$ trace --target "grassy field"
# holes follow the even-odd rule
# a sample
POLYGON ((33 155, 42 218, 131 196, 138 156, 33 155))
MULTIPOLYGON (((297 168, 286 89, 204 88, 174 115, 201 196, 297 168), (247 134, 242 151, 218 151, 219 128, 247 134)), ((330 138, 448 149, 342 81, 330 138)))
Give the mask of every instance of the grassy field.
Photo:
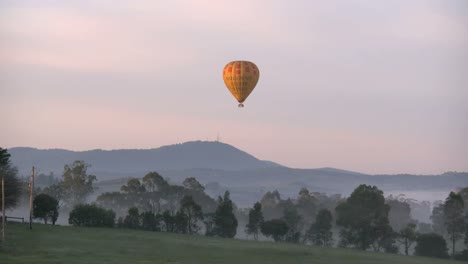
POLYGON ((19 263, 49 264, 56 263, 189 263, 256 263, 266 263, 270 264, 279 263, 345 263, 374 264, 378 263, 405 264, 423 264, 462 263, 448 260, 441 260, 429 258, 403 256, 344 249, 324 249, 316 247, 267 242, 260 242, 214 238, 132 230, 95 228, 86 228, 34 225, 32 231, 27 230, 27 225, 9 223, 6 236, 7 240, 0 250, 0 263, 14 264, 19 263))

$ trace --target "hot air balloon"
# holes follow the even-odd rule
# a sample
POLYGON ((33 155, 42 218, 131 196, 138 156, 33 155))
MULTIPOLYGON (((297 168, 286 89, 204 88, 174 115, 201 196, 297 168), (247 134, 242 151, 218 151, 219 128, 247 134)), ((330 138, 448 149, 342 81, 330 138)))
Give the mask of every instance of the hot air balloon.
POLYGON ((243 103, 255 87, 259 79, 259 72, 258 68, 254 63, 247 61, 232 61, 227 64, 224 68, 223 73, 223 78, 224 82, 228 89, 234 97, 239 103, 240 108, 244 106, 243 103))

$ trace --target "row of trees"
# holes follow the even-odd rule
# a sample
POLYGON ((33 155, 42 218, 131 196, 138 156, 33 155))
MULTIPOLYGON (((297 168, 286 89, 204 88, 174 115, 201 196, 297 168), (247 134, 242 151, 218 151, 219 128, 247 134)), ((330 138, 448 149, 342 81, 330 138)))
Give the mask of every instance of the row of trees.
MULTIPOLYGON (((120 217, 117 222, 118 227, 134 229, 139 229, 151 231, 160 231, 189 234, 198 234, 202 229, 202 223, 204 226, 206 236, 217 236, 221 237, 232 238, 236 235, 238 222, 234 214, 234 208, 233 203, 230 198, 229 192, 225 192, 224 196, 218 198, 218 204, 214 213, 204 214, 200 205, 195 202, 192 196, 188 195, 183 197, 180 202, 180 209, 174 214, 167 210, 161 213, 155 213, 151 211, 147 211, 140 213, 138 207, 133 207, 128 210, 128 214, 124 217, 120 217)), ((77 226, 114 227, 115 214, 113 210, 105 209, 94 204, 81 204, 74 207, 69 216, 69 224, 77 226)))
MULTIPOLYGON (((405 225, 401 225, 401 220, 397 221, 400 225, 400 229, 393 229, 389 219, 391 208, 409 213, 409 205, 394 200, 386 201, 381 190, 375 186, 359 185, 346 200, 338 200, 334 212, 324 208, 320 209, 312 223, 308 225, 307 229, 303 228, 304 224, 304 215, 298 213, 304 202, 307 192, 302 190, 299 195, 299 199, 294 202, 281 200, 278 193, 268 193, 263 197, 261 202, 257 202, 249 212, 249 220, 245 231, 257 240, 260 233, 277 241, 310 243, 322 246, 331 246, 333 241, 333 226, 339 233, 339 241, 338 246, 357 248, 364 250, 372 249, 376 251, 383 251, 396 254, 401 246, 407 256, 414 245, 415 254, 420 255, 439 257, 448 257, 446 241, 439 233, 422 233, 417 230, 417 222, 408 218, 405 225), (283 215, 279 217, 271 217, 273 208, 278 207, 283 210, 283 215), (269 210, 270 217, 266 221, 262 207, 262 203, 266 205, 269 210)), ((465 239, 468 244, 468 215, 464 215, 464 202, 461 194, 452 192, 441 206, 443 208, 441 217, 445 226, 445 230, 452 242, 452 256, 456 255, 455 244, 465 233, 465 239)), ((467 255, 466 250, 460 255, 467 255)))
POLYGON ((101 206, 113 209, 119 215, 125 215, 130 207, 135 207, 144 212, 148 211, 157 214, 168 210, 171 214, 175 214, 180 207, 183 196, 191 196, 196 203, 199 204, 204 212, 214 212, 217 205, 216 200, 207 195, 204 191, 204 187, 194 177, 189 177, 183 181, 182 186, 169 184, 169 182, 156 172, 150 172, 144 176, 141 180, 136 178, 129 179, 121 188, 121 192, 107 192, 98 196, 96 202, 101 206))

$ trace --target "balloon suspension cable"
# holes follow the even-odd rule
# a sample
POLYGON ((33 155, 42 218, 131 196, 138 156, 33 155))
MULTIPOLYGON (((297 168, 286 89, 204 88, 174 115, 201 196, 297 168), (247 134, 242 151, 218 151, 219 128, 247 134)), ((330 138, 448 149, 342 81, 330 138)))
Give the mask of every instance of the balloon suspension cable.
POLYGON ((243 103, 239 103, 238 107, 241 108, 245 107, 244 106, 244 104, 243 103))

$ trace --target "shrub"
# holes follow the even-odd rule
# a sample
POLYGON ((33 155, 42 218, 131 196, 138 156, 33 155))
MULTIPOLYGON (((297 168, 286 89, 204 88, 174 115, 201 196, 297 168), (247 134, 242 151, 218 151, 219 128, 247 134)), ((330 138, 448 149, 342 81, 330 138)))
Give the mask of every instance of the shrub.
POLYGON ((59 204, 58 201, 54 198, 46 194, 39 194, 34 198, 33 205, 33 214, 34 218, 41 218, 44 220, 44 224, 47 224, 49 218, 54 226, 59 214, 58 211, 59 204))
POLYGON ((94 204, 78 204, 74 208, 70 213, 69 218, 69 224, 75 226, 98 227, 113 227, 115 222, 115 215, 114 211, 105 209, 97 206, 94 204))
POLYGON ((262 224, 261 229, 262 234, 268 237, 272 237, 275 241, 282 241, 287 233, 289 228, 287 224, 284 220, 280 219, 272 219, 274 220, 266 221, 262 224))
POLYGON ((443 258, 448 258, 448 250, 445 239, 442 236, 435 233, 431 233, 427 234, 423 234, 417 237, 417 244, 415 248, 415 255, 432 257, 443 258))
POLYGON ((128 215, 124 218, 123 225, 124 227, 132 229, 139 229, 141 226, 140 222, 140 217, 138 209, 139 208, 133 207, 128 210, 128 215))
POLYGON ((456 260, 468 261, 468 249, 466 249, 460 253, 456 254, 455 257, 456 260))

